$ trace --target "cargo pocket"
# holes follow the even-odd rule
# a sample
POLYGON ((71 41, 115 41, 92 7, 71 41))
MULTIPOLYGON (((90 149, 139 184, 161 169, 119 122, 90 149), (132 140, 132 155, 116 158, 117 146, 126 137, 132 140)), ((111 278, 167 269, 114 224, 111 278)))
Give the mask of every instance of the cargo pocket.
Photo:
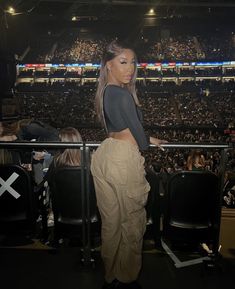
POLYGON ((128 210, 129 212, 133 212, 138 211, 144 208, 147 202, 148 195, 149 189, 150 191, 150 186, 146 180, 145 181, 144 183, 136 182, 138 183, 128 185, 127 191, 128 201, 129 204, 127 204, 128 210))
POLYGON ((127 183, 127 167, 125 163, 125 162, 119 160, 111 159, 107 159, 105 162, 105 175, 108 182, 119 185, 126 185, 127 183))
POLYGON ((130 205, 128 205, 130 211, 137 211, 143 209, 143 208, 146 204, 148 196, 148 192, 150 191, 150 186, 145 177, 144 161, 143 157, 138 157, 134 162, 132 167, 128 173, 128 178, 129 176, 128 183, 127 194, 128 198, 130 201, 130 205))

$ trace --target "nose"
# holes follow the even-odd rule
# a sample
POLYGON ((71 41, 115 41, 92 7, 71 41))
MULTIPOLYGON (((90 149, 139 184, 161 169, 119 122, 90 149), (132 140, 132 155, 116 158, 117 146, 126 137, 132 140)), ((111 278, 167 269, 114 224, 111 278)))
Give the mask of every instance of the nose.
POLYGON ((134 67, 133 63, 130 63, 127 68, 128 73, 133 73, 134 71, 134 67))

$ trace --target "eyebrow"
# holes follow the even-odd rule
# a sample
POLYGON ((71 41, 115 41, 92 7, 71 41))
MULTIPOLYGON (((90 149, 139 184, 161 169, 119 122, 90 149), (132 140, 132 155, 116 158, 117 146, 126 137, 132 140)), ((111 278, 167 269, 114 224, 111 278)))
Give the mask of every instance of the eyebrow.
MULTIPOLYGON (((120 57, 120 60, 127 60, 125 61, 129 60, 125 57, 120 57)), ((133 60, 135 60, 135 58, 130 59, 133 60)))

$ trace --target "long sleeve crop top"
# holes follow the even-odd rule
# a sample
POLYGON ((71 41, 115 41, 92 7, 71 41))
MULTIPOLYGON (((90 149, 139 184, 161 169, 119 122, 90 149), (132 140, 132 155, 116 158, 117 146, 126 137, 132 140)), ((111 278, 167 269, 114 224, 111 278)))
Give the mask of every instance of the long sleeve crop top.
POLYGON ((115 85, 108 85, 105 90, 104 95, 104 113, 105 121, 108 132, 117 132, 129 128, 138 145, 141 150, 145 150, 149 147, 149 143, 146 136, 141 122, 143 121, 142 113, 139 107, 137 107, 131 94, 125 89, 119 86, 115 85))

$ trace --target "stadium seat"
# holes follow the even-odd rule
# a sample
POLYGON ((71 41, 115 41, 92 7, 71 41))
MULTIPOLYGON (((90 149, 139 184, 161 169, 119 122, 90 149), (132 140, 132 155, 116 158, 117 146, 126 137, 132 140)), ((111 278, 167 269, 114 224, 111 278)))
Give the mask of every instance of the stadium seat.
POLYGON ((175 249, 183 252, 187 247, 189 250, 194 250, 200 248, 200 244, 207 248, 207 252, 214 252, 218 241, 218 233, 219 227, 218 222, 218 218, 220 210, 220 194, 218 177, 214 174, 207 171, 182 171, 172 175, 168 182, 168 190, 166 198, 166 208, 163 225, 162 246, 172 259, 178 268, 203 262, 203 260, 209 260, 208 254, 203 257, 200 256, 193 259, 181 261, 174 252, 175 249))
POLYGON ((0 233, 2 237, 4 243, 5 238, 17 236, 29 236, 35 234, 36 225, 36 221, 38 216, 37 199, 36 195, 33 190, 32 181, 29 172, 23 168, 17 165, 1 165, 0 168, 0 233))
POLYGON ((89 181, 87 178, 86 170, 84 170, 84 177, 82 174, 82 169, 79 167, 65 167, 63 168, 57 168, 54 175, 51 183, 49 183, 51 192, 52 209, 54 214, 54 237, 55 245, 61 239, 66 238, 71 240, 75 238, 79 239, 80 241, 83 248, 90 244, 92 236, 95 236, 95 233, 99 232, 99 219, 96 204, 96 200, 93 179, 89 173, 89 181), (84 182, 81 182, 83 178, 84 182))

